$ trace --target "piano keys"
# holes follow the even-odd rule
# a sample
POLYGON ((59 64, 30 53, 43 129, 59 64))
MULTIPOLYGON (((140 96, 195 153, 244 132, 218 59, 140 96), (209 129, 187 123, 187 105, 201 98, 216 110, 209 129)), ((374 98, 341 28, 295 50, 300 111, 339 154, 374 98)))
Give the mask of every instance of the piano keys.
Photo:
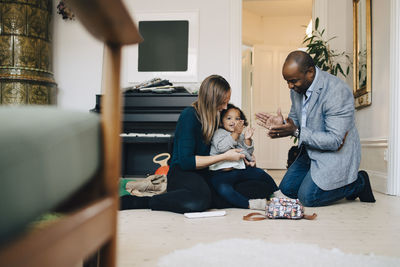
MULTIPOLYGON (((122 177, 144 177, 149 174, 153 174, 158 166, 152 160, 155 155, 166 152, 172 154, 174 132, 179 116, 183 109, 191 105, 197 99, 197 95, 188 93, 185 89, 181 88, 172 93, 164 93, 142 92, 135 91, 123 94, 123 111, 121 140, 122 142, 122 177)), ((101 112, 101 95, 96 95, 96 106, 92 111, 97 112, 101 112)))

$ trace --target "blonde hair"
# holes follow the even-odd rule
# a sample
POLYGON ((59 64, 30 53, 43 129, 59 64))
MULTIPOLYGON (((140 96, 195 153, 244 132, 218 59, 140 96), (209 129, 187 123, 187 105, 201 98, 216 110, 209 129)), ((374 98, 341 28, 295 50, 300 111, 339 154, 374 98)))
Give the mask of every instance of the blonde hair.
POLYGON ((212 137, 214 133, 218 127, 219 123, 219 116, 218 107, 223 104, 230 89, 230 85, 222 76, 216 75, 211 75, 204 80, 201 85, 198 94, 198 99, 192 105, 195 109, 197 113, 199 119, 202 125, 202 132, 205 143, 208 144, 211 142, 212 137))

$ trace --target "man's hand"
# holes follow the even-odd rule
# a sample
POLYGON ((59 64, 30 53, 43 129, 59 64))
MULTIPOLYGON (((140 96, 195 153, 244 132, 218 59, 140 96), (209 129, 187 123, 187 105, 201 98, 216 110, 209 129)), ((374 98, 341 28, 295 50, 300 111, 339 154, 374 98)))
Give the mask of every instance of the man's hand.
POLYGON ((270 118, 270 117, 275 116, 269 113, 263 112, 258 112, 260 113, 256 113, 256 116, 257 124, 263 127, 268 129, 269 125, 268 127, 267 122, 270 118))
POLYGON ((338 151, 341 150, 341 149, 343 146, 345 142, 346 138, 348 134, 348 133, 347 131, 343 139, 342 143, 338 149, 338 151))
POLYGON ((271 116, 267 121, 267 125, 271 127, 272 126, 282 125, 284 123, 284 119, 280 108, 278 108, 277 113, 277 115, 275 116, 271 116))
POLYGON ((263 112, 256 113, 257 124, 258 124, 263 127, 268 129, 273 126, 282 125, 284 121, 282 113, 280 108, 278 108, 277 113, 277 115, 275 115, 263 112))
POLYGON ((274 139, 277 138, 285 137, 293 135, 293 134, 297 128, 292 119, 288 118, 287 119, 287 123, 285 124, 280 125, 276 126, 271 126, 269 129, 268 136, 269 136, 274 139))
POLYGON ((245 155, 240 153, 238 153, 242 151, 242 149, 231 149, 223 153, 225 160, 230 161, 237 161, 241 159, 245 158, 245 155))

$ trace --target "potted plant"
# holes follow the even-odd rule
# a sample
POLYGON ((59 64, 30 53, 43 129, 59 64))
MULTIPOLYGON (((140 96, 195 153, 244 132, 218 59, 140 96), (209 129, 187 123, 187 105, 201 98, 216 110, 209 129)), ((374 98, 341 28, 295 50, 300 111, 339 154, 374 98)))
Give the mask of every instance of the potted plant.
POLYGON ((314 24, 315 28, 312 32, 311 36, 305 36, 302 44, 306 44, 307 49, 306 51, 314 60, 315 65, 324 71, 326 71, 336 76, 340 73, 345 77, 349 74, 351 64, 347 65, 346 72, 344 72, 342 67, 340 61, 344 56, 350 64, 351 62, 350 56, 344 52, 338 52, 330 48, 329 43, 331 40, 337 38, 336 36, 325 40, 323 35, 326 29, 318 30, 319 22, 319 18, 317 17, 314 24))

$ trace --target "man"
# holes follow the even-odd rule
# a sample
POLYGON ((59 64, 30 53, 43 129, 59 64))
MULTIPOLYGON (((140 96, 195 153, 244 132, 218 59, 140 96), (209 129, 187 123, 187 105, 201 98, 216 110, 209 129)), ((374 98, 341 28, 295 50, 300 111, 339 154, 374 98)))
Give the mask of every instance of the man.
POLYGON ((290 95, 292 104, 288 119, 284 120, 279 110, 277 115, 260 112, 256 114, 259 124, 269 130, 268 135, 272 138, 280 138, 294 135, 299 141, 300 153, 285 175, 280 185, 281 192, 291 198, 298 198, 304 206, 321 206, 328 205, 343 198, 354 200, 358 197, 364 202, 375 202, 368 175, 365 171, 358 171, 361 155, 360 142, 354 119, 354 100, 352 92, 346 84, 338 78, 317 68, 309 55, 302 51, 294 51, 289 54, 284 63, 282 73, 291 90, 290 95))

